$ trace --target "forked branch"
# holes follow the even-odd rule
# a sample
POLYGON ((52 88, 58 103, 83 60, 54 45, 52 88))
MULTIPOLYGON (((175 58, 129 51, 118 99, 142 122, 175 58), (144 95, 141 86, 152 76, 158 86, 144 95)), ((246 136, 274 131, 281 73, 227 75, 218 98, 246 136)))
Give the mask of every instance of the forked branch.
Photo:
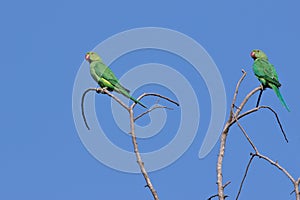
MULTIPOLYGON (((238 107, 236 107, 236 103, 237 97, 239 90, 239 88, 246 75, 246 71, 242 70, 242 76, 239 80, 236 87, 233 98, 231 106, 229 118, 226 123, 221 134, 220 141, 220 147, 218 156, 217 167, 217 178, 218 192, 217 197, 221 200, 223 200, 228 196, 224 194, 223 174, 222 176, 223 166, 223 159, 225 154, 225 150, 226 142, 229 130, 232 125, 236 123, 243 133, 249 143, 252 147, 256 154, 251 154, 251 157, 247 166, 237 197, 237 200, 241 192, 242 187, 244 182, 250 166, 254 157, 262 158, 274 165, 279 169, 285 173, 288 177, 297 187, 297 191, 299 194, 299 188, 295 180, 289 175, 285 169, 281 167, 278 163, 273 161, 267 157, 259 153, 257 148, 241 125, 238 120, 246 116, 258 111, 262 109, 267 109, 272 112, 275 116, 278 124, 283 135, 286 141, 288 142, 288 140, 277 113, 269 106, 262 106, 256 107, 241 114, 240 114, 250 98, 257 92, 265 89, 261 86, 258 87, 249 92, 238 107), (235 112, 234 108, 237 108, 235 112)), ((299 197, 296 196, 298 200, 299 197)), ((296 192, 296 186, 295 189, 296 192)))
MULTIPOLYGON (((151 108, 143 113, 136 117, 134 117, 134 112, 133 110, 136 104, 137 103, 134 103, 130 106, 128 106, 118 98, 104 88, 89 88, 83 93, 82 98, 81 104, 82 114, 85 124, 88 129, 90 129, 87 122, 84 111, 84 99, 87 93, 91 91, 96 91, 97 93, 101 93, 106 94, 112 98, 117 102, 124 108, 129 112, 131 135, 135 155, 136 155, 137 162, 141 171, 142 174, 146 182, 146 186, 148 187, 151 192, 154 199, 155 200, 159 200, 159 198, 156 191, 146 170, 139 151, 135 132, 135 126, 134 122, 138 119, 148 114, 154 110, 159 108, 166 109, 172 109, 165 106, 156 105, 151 108)), ((167 97, 154 93, 145 93, 136 99, 140 100, 147 96, 155 96, 168 101, 178 106, 180 105, 175 101, 167 97)))
MULTIPOLYGON (((134 116, 133 109, 136 104, 134 102, 130 107, 129 113, 130 115, 130 124, 131 130, 132 142, 134 147, 134 151, 136 155, 138 165, 139 165, 141 172, 142 173, 147 184, 146 186, 149 188, 152 194, 154 199, 157 200, 159 199, 157 193, 152 184, 144 165, 144 163, 141 158, 141 156, 138 149, 138 146, 135 133, 135 129, 134 122, 138 119, 154 110, 158 108, 167 108, 166 106, 162 106, 156 105, 138 116, 135 119, 134 116)), ((153 93, 145 93, 136 99, 140 100, 145 97, 148 96, 155 96, 168 101, 178 106, 179 106, 179 104, 173 100, 159 94, 153 93)))

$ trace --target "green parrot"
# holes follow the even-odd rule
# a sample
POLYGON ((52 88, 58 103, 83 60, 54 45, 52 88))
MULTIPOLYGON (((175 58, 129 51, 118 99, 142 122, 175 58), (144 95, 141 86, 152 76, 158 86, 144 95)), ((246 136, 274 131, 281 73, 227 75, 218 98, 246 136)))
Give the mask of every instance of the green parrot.
POLYGON ((109 91, 115 91, 121 94, 144 107, 144 108, 148 108, 130 95, 130 91, 124 87, 119 83, 119 81, 109 67, 105 65, 102 61, 102 60, 98 54, 94 52, 89 52, 85 54, 85 58, 90 64, 90 73, 94 80, 99 84, 101 88, 105 88, 109 91))
POLYGON ((268 58, 266 54, 262 51, 257 49, 252 51, 250 55, 254 60, 253 66, 252 66, 254 73, 265 89, 266 88, 270 88, 274 90, 277 96, 284 107, 289 111, 291 111, 290 110, 284 100, 279 90, 279 88, 281 85, 278 79, 278 76, 274 67, 268 60, 268 58))

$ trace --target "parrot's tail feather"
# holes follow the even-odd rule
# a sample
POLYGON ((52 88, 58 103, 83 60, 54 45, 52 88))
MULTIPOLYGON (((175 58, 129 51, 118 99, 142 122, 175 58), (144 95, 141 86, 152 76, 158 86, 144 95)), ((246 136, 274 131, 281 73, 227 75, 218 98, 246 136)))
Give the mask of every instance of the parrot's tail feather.
POLYGON ((131 96, 128 91, 130 90, 128 90, 123 87, 120 88, 115 88, 115 91, 121 94, 130 99, 136 103, 140 105, 145 108, 147 108, 146 106, 136 99, 131 96))
POLYGON ((136 99, 130 96, 130 98, 131 100, 145 108, 148 108, 146 106, 136 99))
POLYGON ((272 84, 271 85, 272 89, 274 90, 277 96, 284 107, 290 112, 290 110, 286 103, 285 102, 277 86, 276 86, 272 84))
POLYGON ((130 90, 126 88, 120 84, 119 85, 120 87, 128 93, 130 93, 130 90))
POLYGON ((130 93, 130 90, 126 89, 127 88, 122 88, 128 93, 130 93))

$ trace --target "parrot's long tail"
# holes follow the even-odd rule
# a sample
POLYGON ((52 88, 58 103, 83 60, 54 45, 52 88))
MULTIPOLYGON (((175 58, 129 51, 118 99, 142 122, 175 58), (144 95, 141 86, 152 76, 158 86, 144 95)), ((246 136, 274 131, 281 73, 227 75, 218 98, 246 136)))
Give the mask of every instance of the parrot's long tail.
POLYGON ((148 108, 146 106, 136 99, 131 96, 129 98, 136 103, 140 105, 145 108, 148 108))
POLYGON ((146 106, 136 99, 134 98, 130 95, 130 91, 121 85, 119 83, 119 87, 115 88, 115 91, 121 94, 130 99, 136 103, 140 105, 145 108, 147 108, 146 106))
POLYGON ((272 84, 270 84, 270 85, 275 92, 280 101, 285 108, 290 112, 290 110, 286 103, 285 102, 280 92, 278 87, 272 84))

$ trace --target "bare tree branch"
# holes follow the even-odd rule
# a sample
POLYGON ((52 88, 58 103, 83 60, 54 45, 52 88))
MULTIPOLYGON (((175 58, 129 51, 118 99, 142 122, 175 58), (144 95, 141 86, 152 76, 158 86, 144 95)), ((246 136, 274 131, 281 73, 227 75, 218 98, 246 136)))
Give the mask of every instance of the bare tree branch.
MULTIPOLYGON (((214 198, 218 197, 218 194, 214 194, 216 195, 213 195, 206 200, 210 200, 214 198)), ((224 199, 225 199, 230 196, 226 195, 225 194, 224 199)))
POLYGON ((219 196, 220 195, 217 194, 213 195, 206 200, 212 200, 214 198, 219 196))
POLYGON ((238 200, 240 194, 245 180, 249 170, 251 164, 254 158, 254 157, 252 154, 246 168, 242 181, 240 184, 240 185, 237 196, 236 195, 236 200, 238 200))
POLYGON ((290 174, 282 167, 278 163, 273 161, 267 157, 259 153, 257 148, 248 135, 245 130, 241 125, 238 120, 252 113, 256 112, 261 109, 267 109, 271 111, 275 116, 278 124, 283 134, 286 141, 288 142, 285 132, 279 119, 278 115, 271 107, 267 106, 260 106, 252 109, 240 114, 246 104, 251 97, 257 92, 263 90, 262 85, 254 89, 247 94, 240 105, 234 113, 233 109, 237 106, 235 106, 239 88, 246 75, 246 71, 242 70, 243 74, 237 83, 236 87, 231 106, 230 114, 229 118, 224 127, 220 137, 220 147, 218 156, 217 167, 217 176, 218 194, 210 197, 210 199, 218 196, 219 200, 223 200, 227 197, 224 194, 223 176, 222 173, 223 161, 225 153, 225 147, 228 134, 229 130, 232 125, 236 123, 243 133, 250 145, 251 145, 255 152, 256 153, 252 154, 248 164, 237 195, 236 199, 238 199, 240 194, 249 169, 253 159, 256 157, 262 158, 266 160, 270 163, 275 166, 280 170, 293 182, 295 190, 297 200, 300 200, 299 193, 299 189, 300 179, 297 183, 290 174))
POLYGON ((86 94, 91 91, 97 91, 97 88, 88 88, 83 94, 81 100, 81 110, 82 116, 84 120, 84 122, 88 130, 90 130, 90 128, 87 122, 84 110, 84 102, 86 94))
POLYGON ((224 184, 223 188, 226 188, 231 182, 232 181, 228 181, 228 182, 224 184))
MULTIPOLYGON (((140 154, 138 148, 137 139, 136 139, 134 122, 138 119, 158 108, 170 109, 172 109, 165 106, 156 105, 150 109, 141 114, 135 118, 134 119, 134 114, 133 110, 136 104, 134 101, 130 107, 129 107, 123 102, 118 98, 111 93, 105 88, 89 88, 83 93, 81 101, 81 105, 82 115, 86 126, 90 131, 90 127, 89 127, 85 116, 84 109, 84 100, 87 93, 91 91, 95 91, 98 93, 106 94, 112 98, 117 102, 124 108, 129 112, 131 133, 132 141, 134 148, 134 152, 136 156, 137 162, 141 171, 142 174, 147 184, 146 186, 149 188, 153 196, 154 200, 159 200, 159 198, 146 170, 140 154)), ((136 99, 140 100, 147 96, 155 96, 161 98, 159 99, 164 99, 178 106, 180 105, 175 101, 167 97, 154 93, 145 93, 138 98, 136 99)))
POLYGON ((287 143, 288 143, 288 139, 281 123, 279 119, 279 116, 278 115, 271 107, 267 106, 261 106, 258 108, 263 108, 268 109, 275 115, 277 122, 279 125, 282 133, 287 143))
POLYGON ((234 115, 233 111, 236 101, 238 93, 238 88, 239 88, 247 73, 243 70, 245 69, 242 69, 243 76, 242 74, 242 76, 238 82, 236 86, 236 87, 233 99, 231 105, 231 107, 229 119, 230 121, 233 117, 233 113, 234 115))
MULTIPOLYGON (((158 97, 162 99, 164 99, 178 106, 179 106, 179 103, 169 98, 159 94, 155 93, 145 93, 143 94, 137 98, 137 100, 141 100, 143 98, 147 96, 154 96, 158 97)), ((135 107, 136 103, 134 103, 131 105, 131 109, 135 107)))
POLYGON ((222 172, 223 160, 225 152, 225 147, 227 136, 229 130, 228 126, 228 122, 227 122, 223 131, 221 135, 221 139, 219 152, 217 166, 217 176, 218 194, 219 200, 223 200, 225 199, 223 183, 223 177, 222 172))
POLYGON ((220 142, 220 146, 217 164, 217 176, 218 194, 219 200, 223 200, 225 199, 223 183, 223 177, 222 172, 223 160, 225 153, 225 147, 228 133, 229 129, 236 121, 236 115, 237 117, 251 96, 261 89, 261 87, 258 87, 254 89, 249 93, 246 96, 234 114, 233 112, 233 108, 235 107, 234 103, 235 104, 239 88, 246 75, 246 74, 243 69, 243 74, 239 81, 238 82, 235 91, 233 99, 231 106, 231 113, 228 120, 225 125, 221 134, 220 142))
MULTIPOLYGON (((236 122, 240 129, 243 133, 247 140, 250 144, 254 150, 255 152, 255 154, 251 154, 251 157, 247 166, 246 171, 243 178, 241 183, 240 186, 236 199, 237 200, 241 192, 241 190, 250 166, 254 157, 257 156, 259 157, 262 156, 259 152, 257 148, 252 141, 245 130, 241 125, 238 120, 236 116, 234 114, 235 122, 236 122)), ((262 106, 257 109, 262 108, 266 108, 270 110, 274 113, 281 128, 283 128, 282 127, 277 114, 273 109, 267 106, 262 106)), ((289 177, 289 174, 286 174, 290 179, 291 177, 291 176, 289 177)))
POLYGON ((104 88, 100 88, 100 87, 98 88, 90 88, 86 89, 82 96, 81 101, 81 110, 82 116, 84 120, 86 126, 89 131, 90 129, 90 128, 87 122, 87 121, 84 110, 84 103, 85 97, 88 92, 93 91, 97 92, 99 95, 99 93, 104 94, 106 94, 112 98, 116 101, 124 108, 128 111, 129 111, 129 107, 118 98, 111 93, 106 89, 104 88))
POLYGON ((284 130, 281 122, 278 115, 271 107, 267 106, 260 106, 255 108, 254 108, 243 113, 233 119, 229 126, 231 126, 238 120, 252 113, 259 111, 261 109, 267 109, 271 111, 275 116, 278 124, 283 135, 287 143, 288 143, 288 139, 284 130))
MULTIPOLYGON (((244 128, 241 125, 235 115, 235 121, 252 147, 254 149, 255 153, 250 153, 251 157, 246 168, 246 171, 242 180, 236 199, 237 200, 241 192, 242 188, 244 182, 250 166, 254 157, 258 157, 263 159, 275 166, 281 171, 290 179, 294 186, 295 190, 298 188, 299 190, 299 187, 295 185, 297 184, 295 180, 289 173, 286 169, 279 165, 279 163, 272 160, 268 157, 260 153, 255 145, 251 140, 244 128)), ((262 108, 266 108, 270 110, 274 113, 281 128, 285 137, 285 134, 283 130, 277 114, 273 109, 267 106, 261 106, 257 109, 262 108)), ((299 193, 298 196, 296 194, 296 199, 298 200, 299 196, 299 193)))
POLYGON ((104 88, 98 87, 100 88, 97 88, 96 92, 99 93, 106 94, 112 98, 116 101, 124 108, 125 108, 128 112, 130 108, 123 102, 118 98, 111 93, 105 88, 104 88))
POLYGON ((237 124, 240 129, 243 133, 247 140, 250 144, 256 153, 258 153, 258 151, 256 147, 248 135, 245 130, 241 125, 237 119, 236 116, 234 116, 237 124))
POLYGON ((133 109, 130 109, 129 111, 130 117, 130 121, 131 133, 132 141, 134 148, 134 152, 136 156, 138 165, 139 165, 141 172, 144 177, 145 180, 147 184, 147 186, 150 190, 155 200, 159 200, 157 193, 153 186, 146 170, 144 166, 144 162, 143 162, 140 154, 138 148, 138 146, 135 133, 134 122, 134 116, 133 109))
MULTIPOLYGON (((219 196, 220 195, 216 194, 211 196, 207 199, 210 200, 214 198, 219 196)), ((228 182, 224 184, 223 188, 226 188, 231 182, 232 181, 228 181, 228 182)), ((224 197, 224 199, 228 197, 226 194, 224 197)))
POLYGON ((294 187, 295 194, 296 200, 300 200, 299 187, 300 178, 297 180, 295 180, 289 172, 283 167, 277 162, 279 161, 274 161, 268 157, 258 152, 251 154, 251 156, 256 157, 263 159, 268 162, 272 165, 276 167, 278 169, 284 174, 285 174, 292 183, 294 187))
MULTIPOLYGON (((129 110, 130 116, 130 122, 131 130, 132 142, 134 147, 134 151, 136 155, 137 161, 141 171, 147 184, 147 186, 150 190, 155 200, 159 200, 157 193, 153 186, 146 170, 145 171, 144 163, 143 163, 138 149, 138 145, 136 139, 134 126, 134 122, 138 119, 157 108, 168 108, 164 106, 155 106, 147 111, 138 116, 139 117, 134 118, 133 109, 135 107, 136 103, 135 102, 130 106, 129 110)), ((153 93, 145 93, 143 94, 137 98, 137 100, 141 100, 143 98, 147 96, 155 96, 168 101, 178 106, 179 106, 179 104, 173 100, 167 97, 163 96, 159 94, 153 93)))
MULTIPOLYGON (((230 115, 228 120, 225 125, 221 134, 220 143, 220 147, 218 156, 217 167, 217 180, 218 192, 218 196, 219 200, 223 200, 225 199, 223 181, 222 169, 223 165, 223 160, 225 153, 225 149, 226 141, 229 129, 231 125, 233 115, 237 116, 240 111, 245 103, 240 105, 238 111, 237 109, 236 113, 233 113, 234 104, 235 104, 238 92, 238 90, 242 81, 245 78, 246 74, 246 73, 243 69, 243 74, 239 81, 238 82, 235 91, 233 99, 231 106, 230 115)), ((250 96, 249 93, 247 96, 249 96, 248 98, 249 100, 250 96)), ((255 93, 255 89, 254 92, 252 91, 253 95, 255 93)))
POLYGON ((161 109, 166 109, 173 110, 173 108, 168 108, 167 106, 155 105, 153 107, 142 113, 134 119, 134 121, 138 120, 140 118, 156 109, 163 108, 161 109))
POLYGON ((296 199, 296 200, 300 200, 300 195, 299 188, 300 182, 300 178, 298 178, 298 179, 294 184, 296 199))
POLYGON ((244 107, 250 98, 251 97, 258 91, 261 89, 261 86, 260 86, 256 88, 252 90, 252 91, 248 93, 240 105, 235 113, 235 116, 238 116, 239 115, 241 111, 244 107))
POLYGON ((276 167, 281 171, 290 179, 292 183, 295 183, 296 182, 294 178, 290 175, 288 171, 280 165, 279 165, 278 161, 274 161, 268 157, 264 155, 260 154, 262 153, 256 152, 258 153, 252 154, 252 155, 256 156, 265 160, 276 167))
MULTIPOLYGON (((298 188, 299 189, 298 185, 296 188, 296 184, 297 184, 295 180, 289 173, 286 169, 279 165, 279 163, 272 160, 266 156, 261 154, 258 150, 257 148, 251 140, 250 138, 243 127, 241 125, 238 120, 236 116, 234 116, 235 120, 235 121, 252 147, 254 149, 255 153, 250 153, 251 157, 249 161, 247 166, 246 171, 242 180, 236 199, 237 200, 241 192, 242 188, 244 182, 250 166, 254 157, 258 157, 263 159, 275 166, 281 171, 290 179, 294 186, 295 190, 298 188)), ((276 112, 271 108, 267 106, 261 106, 256 109, 258 110, 261 108, 265 108, 271 110, 274 114, 276 117, 278 123, 286 139, 286 136, 284 132, 278 116, 276 112)), ((298 200, 299 197, 296 194, 296 199, 298 200)))

